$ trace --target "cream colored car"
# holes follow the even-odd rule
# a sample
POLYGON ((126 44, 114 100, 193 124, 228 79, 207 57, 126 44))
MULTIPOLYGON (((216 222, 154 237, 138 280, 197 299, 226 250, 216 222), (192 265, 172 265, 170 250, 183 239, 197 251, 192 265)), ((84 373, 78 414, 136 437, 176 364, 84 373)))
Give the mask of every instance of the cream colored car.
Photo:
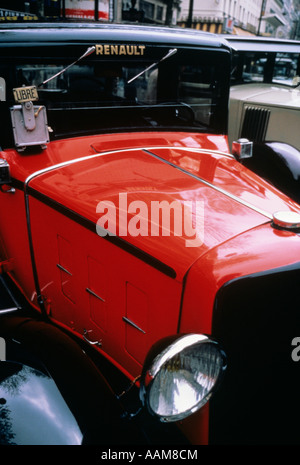
POLYGON ((233 50, 233 62, 231 80, 228 135, 230 144, 240 138, 246 138, 254 142, 274 141, 286 143, 300 150, 300 42, 260 38, 246 38, 225 36, 233 50))

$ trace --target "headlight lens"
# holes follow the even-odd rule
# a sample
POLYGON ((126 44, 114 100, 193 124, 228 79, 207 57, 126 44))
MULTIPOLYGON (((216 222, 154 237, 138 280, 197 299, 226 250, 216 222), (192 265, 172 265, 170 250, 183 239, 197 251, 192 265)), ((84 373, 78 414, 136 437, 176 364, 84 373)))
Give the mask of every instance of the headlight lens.
POLYGON ((226 367, 226 358, 224 353, 216 342, 203 335, 190 334, 178 338, 175 342, 169 345, 158 355, 154 359, 152 363, 143 375, 141 389, 142 395, 151 413, 159 416, 162 421, 176 421, 186 417, 200 408, 209 400, 226 367))

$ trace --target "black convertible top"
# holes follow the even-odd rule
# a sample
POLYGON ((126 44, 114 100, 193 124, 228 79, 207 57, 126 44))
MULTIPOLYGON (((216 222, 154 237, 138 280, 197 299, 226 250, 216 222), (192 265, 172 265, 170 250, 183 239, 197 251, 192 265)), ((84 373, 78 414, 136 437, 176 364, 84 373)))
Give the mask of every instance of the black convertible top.
POLYGON ((140 42, 145 42, 151 44, 187 45, 214 48, 221 48, 228 49, 228 46, 222 37, 212 34, 190 29, 139 25, 118 24, 108 23, 110 24, 80 23, 30 23, 25 25, 22 23, 9 24, 0 24, 0 46, 33 45, 65 43, 81 44, 96 41, 124 41, 133 43, 140 42))
POLYGON ((300 41, 291 40, 285 39, 258 37, 246 37, 236 36, 226 35, 228 36, 223 36, 233 50, 239 52, 261 52, 300 53, 300 41))

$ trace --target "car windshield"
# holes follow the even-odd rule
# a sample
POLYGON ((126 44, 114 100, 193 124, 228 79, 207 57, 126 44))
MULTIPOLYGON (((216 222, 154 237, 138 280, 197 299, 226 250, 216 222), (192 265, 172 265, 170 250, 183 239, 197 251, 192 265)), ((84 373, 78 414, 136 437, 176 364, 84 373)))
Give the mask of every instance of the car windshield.
MULTIPOLYGON (((217 134, 226 132, 227 114, 228 80, 223 77, 229 75, 229 61, 228 54, 221 51, 212 51, 193 48, 178 48, 174 51, 168 46, 149 46, 106 44, 97 46, 96 51, 60 74, 62 70, 76 60, 85 50, 75 46, 66 54, 66 47, 52 47, 47 50, 32 47, 30 55, 20 56, 18 51, 3 49, 0 59, 0 75, 6 80, 6 110, 15 103, 13 99, 13 87, 38 85, 39 100, 36 104, 45 105, 52 138, 58 138, 90 133, 112 132, 134 130, 186 130, 217 134), (57 74, 55 78, 43 83, 57 74)), ((2 127, 2 133, 0 143, 2 147, 9 146, 9 128, 2 127)), ((5 109, 2 101, 2 115, 5 109)))
POLYGON ((247 83, 260 82, 282 84, 293 87, 298 85, 300 81, 299 72, 299 54, 295 53, 288 53, 246 52, 242 52, 235 55, 233 59, 232 83, 247 83))

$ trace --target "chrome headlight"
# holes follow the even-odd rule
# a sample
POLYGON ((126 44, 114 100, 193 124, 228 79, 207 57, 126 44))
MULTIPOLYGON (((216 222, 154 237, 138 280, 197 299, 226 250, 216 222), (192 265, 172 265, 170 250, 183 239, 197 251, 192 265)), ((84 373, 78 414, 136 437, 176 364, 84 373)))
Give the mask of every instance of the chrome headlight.
POLYGON ((166 346, 158 355, 150 356, 154 351, 150 351, 145 363, 141 381, 140 397, 144 405, 146 405, 151 413, 158 416, 161 421, 167 422, 181 420, 202 407, 210 398, 226 367, 226 357, 219 344, 204 335, 196 334, 188 334, 177 338, 166 346))

